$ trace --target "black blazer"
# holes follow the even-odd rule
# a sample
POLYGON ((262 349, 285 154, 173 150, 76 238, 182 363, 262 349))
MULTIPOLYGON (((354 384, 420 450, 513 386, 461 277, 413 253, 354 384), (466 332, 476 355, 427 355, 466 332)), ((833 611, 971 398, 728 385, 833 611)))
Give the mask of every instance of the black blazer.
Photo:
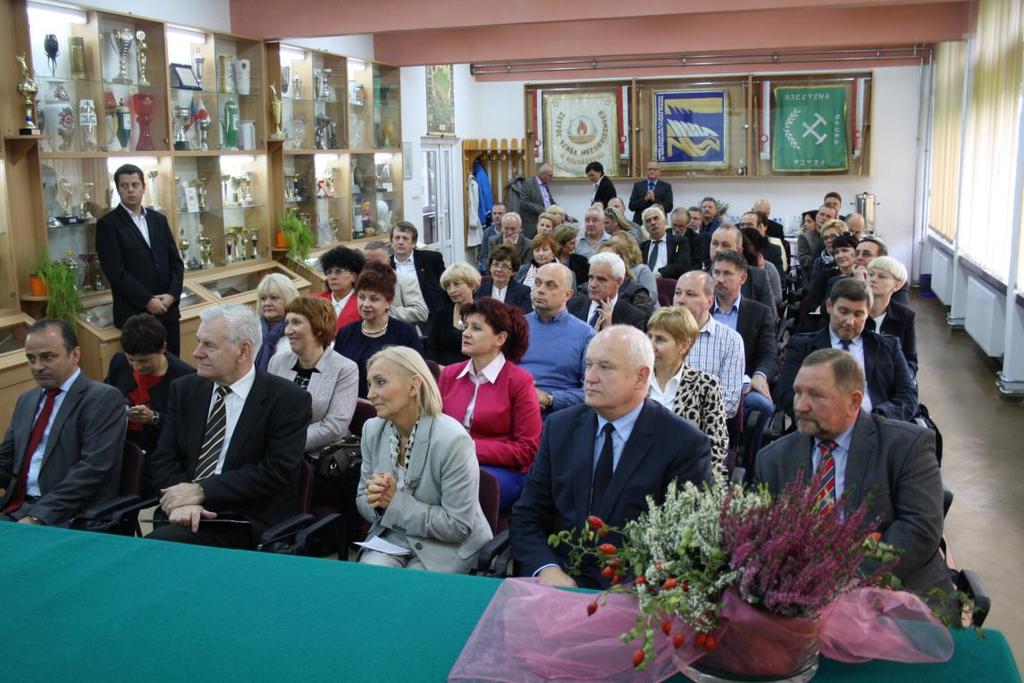
MULTIPOLYGON (((220 513, 230 512, 251 521, 254 540, 268 527, 283 520, 299 511, 298 485, 307 427, 312 419, 310 395, 293 383, 256 369, 256 376, 231 438, 221 474, 210 476, 202 481, 206 509, 220 513)), ((193 373, 171 383, 166 415, 157 450, 151 456, 152 475, 156 489, 192 481, 202 446, 214 383, 193 373)))
POLYGON ((776 329, 774 313, 761 303, 741 296, 737 322, 737 331, 743 339, 745 358, 745 374, 752 377, 755 372, 763 372, 769 383, 773 382, 779 371, 779 350, 775 333, 776 329))
MULTIPOLYGON (((620 527, 647 510, 647 496, 661 504, 669 482, 709 482, 711 477, 711 451, 709 439, 692 424, 652 400, 646 399, 623 451, 600 508, 590 511, 595 443, 598 422, 596 412, 584 404, 554 412, 546 419, 539 449, 522 495, 512 508, 510 532, 513 553, 519 574, 529 576, 548 563, 567 569, 568 548, 563 544, 553 549, 547 542, 549 535, 564 529, 581 531, 589 514, 595 514, 610 524, 620 527)), ((586 565, 578 582, 583 587, 607 587, 609 582, 601 576, 595 564, 586 565)))
POLYGON ((145 214, 151 245, 146 243, 127 210, 121 204, 98 220, 96 231, 96 250, 103 271, 112 286, 114 325, 119 328, 128 317, 146 311, 146 305, 154 295, 169 294, 176 300, 168 312, 158 317, 161 321, 176 320, 180 317, 179 304, 183 283, 184 267, 166 218, 159 212, 146 208, 145 214))
MULTIPOLYGON (((166 352, 168 363, 167 370, 162 380, 150 388, 150 396, 149 407, 160 414, 162 418, 166 415, 170 385, 175 380, 183 376, 195 373, 195 369, 170 352, 166 352)), ((105 383, 118 389, 125 398, 137 387, 132 369, 124 353, 119 351, 111 359, 105 383)), ((151 453, 156 450, 162 426, 142 425, 142 431, 127 430, 127 438, 147 453, 151 453)))
POLYGON ((582 255, 573 253, 569 257, 568 261, 565 265, 573 272, 575 279, 575 284, 577 288, 588 283, 589 277, 589 260, 582 255))
POLYGON ((766 242, 762 253, 765 259, 770 262, 775 266, 781 277, 784 278, 787 272, 783 264, 782 251, 779 246, 768 242, 766 242))
MULTIPOLYGON (((531 289, 512 278, 509 282, 505 297, 504 303, 520 308, 525 314, 532 311, 531 289)), ((473 298, 478 299, 485 297, 492 296, 493 288, 493 281, 489 278, 484 278, 480 287, 473 298)))
POLYGON ((779 223, 771 219, 768 219, 767 224, 766 236, 783 240, 785 239, 784 230, 783 226, 779 223))
POLYGON ((669 183, 659 180, 655 182, 654 192, 655 198, 653 203, 646 200, 648 181, 644 179, 634 183, 629 201, 628 208, 634 212, 633 222, 639 225, 643 225, 642 213, 654 203, 660 204, 664 209, 666 217, 671 213, 673 206, 673 196, 672 187, 669 183))
MULTIPOLYGON (((612 323, 630 325, 646 331, 648 316, 642 311, 628 302, 620 295, 613 310, 612 317, 612 323)), ((589 322, 588 316, 591 300, 587 294, 577 294, 568 301, 567 308, 573 315, 585 322, 589 322)))
POLYGON ((706 258, 704 255, 706 248, 706 244, 705 239, 698 231, 687 229, 685 237, 690 249, 691 263, 691 269, 703 269, 706 265, 706 258))
MULTIPOLYGON (((418 281, 430 314, 431 319, 437 314, 438 310, 449 301, 446 294, 440 284, 440 280, 445 268, 443 256, 438 252, 428 250, 414 249, 413 258, 418 281)), ((395 258, 392 254, 390 261, 392 268, 396 268, 395 258)))
POLYGON ((454 306, 450 301, 439 310, 431 326, 429 334, 425 341, 423 353, 424 357, 435 361, 443 366, 463 361, 469 359, 461 352, 462 336, 462 330, 457 329, 452 325, 454 306))
MULTIPOLYGON (((665 243, 662 248, 667 248, 667 254, 666 265, 657 272, 663 277, 674 278, 678 279, 683 274, 693 269, 692 265, 693 261, 689 241, 684 238, 680 238, 671 232, 667 232, 665 236, 665 243)), ((647 264, 652 240, 647 240, 640 245, 644 264, 647 264)))
MULTIPOLYGON (((899 340, 893 336, 864 331, 861 336, 864 342, 864 350, 867 387, 872 405, 872 412, 892 419, 910 421, 918 411, 918 390, 916 381, 902 353, 899 340)), ((793 335, 787 343, 784 363, 774 391, 775 402, 792 416, 794 392, 793 383, 804 358, 814 350, 831 347, 830 327, 819 332, 793 335)))
MULTIPOLYGON (((767 307, 775 317, 776 305, 764 269, 754 266, 747 266, 747 279, 741 287, 741 294, 743 298, 756 301, 767 307)), ((713 274, 713 263, 708 265, 705 271, 709 274, 713 274)))
MULTIPOLYGON (((902 351, 908 365, 916 376, 918 368, 918 356, 916 348, 915 312, 909 307, 891 300, 880 330, 882 334, 894 336, 900 340, 902 351)), ((868 317, 864 330, 876 332, 874 318, 868 317)))
POLYGON ((603 175, 599 181, 593 198, 591 204, 600 201, 606 209, 610 199, 617 196, 617 191, 612 181, 607 175, 603 175))

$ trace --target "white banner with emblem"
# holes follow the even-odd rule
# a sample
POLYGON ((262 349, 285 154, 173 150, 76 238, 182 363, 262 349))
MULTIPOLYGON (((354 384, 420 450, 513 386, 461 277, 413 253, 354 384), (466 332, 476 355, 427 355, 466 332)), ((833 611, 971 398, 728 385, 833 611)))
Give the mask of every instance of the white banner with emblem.
POLYGON ((619 142, 618 125, 618 104, 615 92, 579 93, 561 93, 547 92, 543 95, 545 129, 545 143, 549 162, 553 167, 555 178, 578 178, 584 175, 585 166, 592 161, 599 161, 612 175, 617 167, 619 142))

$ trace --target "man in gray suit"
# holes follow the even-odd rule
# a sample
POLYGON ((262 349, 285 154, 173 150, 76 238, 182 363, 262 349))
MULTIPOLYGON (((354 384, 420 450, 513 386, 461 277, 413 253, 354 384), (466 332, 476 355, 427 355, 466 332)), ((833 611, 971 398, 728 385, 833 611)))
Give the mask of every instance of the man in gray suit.
POLYGON ((553 168, 548 164, 543 164, 537 169, 537 174, 523 183, 521 190, 519 212, 522 219, 522 231, 529 240, 536 236, 538 217, 545 209, 555 203, 550 192, 549 184, 553 177, 553 168))
POLYGON ((56 525, 65 524, 82 510, 116 496, 126 427, 126 412, 121 393, 116 388, 88 379, 79 368, 80 351, 75 333, 66 322, 44 318, 29 327, 25 348, 28 364, 39 387, 27 392, 18 399, 10 426, 0 447, 0 485, 5 489, 0 498, 1 511, 22 523, 56 525))
POLYGON ((530 242, 522 233, 523 221, 519 213, 515 212, 507 212, 501 218, 501 231, 490 239, 488 253, 492 253, 497 247, 503 244, 510 246, 519 252, 521 260, 525 262, 531 257, 530 242))
POLYGON ((933 587, 950 588, 949 572, 938 550, 943 530, 943 492, 933 432, 910 423, 892 420, 860 410, 864 387, 864 373, 852 355, 834 348, 817 349, 806 357, 794 381, 794 412, 799 431, 776 441, 757 455, 754 483, 766 483, 773 494, 798 477, 810 482, 812 471, 822 476, 817 497, 823 510, 842 507, 848 514, 863 504, 869 505, 868 519, 877 519, 882 541, 895 547, 902 553, 893 571, 907 589, 924 595, 933 587))

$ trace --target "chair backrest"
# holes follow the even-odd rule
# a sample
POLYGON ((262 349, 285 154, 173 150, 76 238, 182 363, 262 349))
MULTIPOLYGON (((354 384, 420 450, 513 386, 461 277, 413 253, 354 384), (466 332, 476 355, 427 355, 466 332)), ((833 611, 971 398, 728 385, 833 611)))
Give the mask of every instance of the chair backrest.
POLYGON ((496 534, 499 515, 500 495, 500 489, 498 481, 495 477, 485 470, 481 469, 479 480, 479 501, 484 514, 491 529, 492 533, 496 534))
POLYGON ((299 500, 300 512, 305 513, 309 512, 311 508, 313 480, 313 469, 309 462, 303 459, 300 466, 299 492, 298 490, 299 500))
POLYGON ((372 404, 362 401, 357 401, 355 407, 354 413, 350 423, 350 433, 354 436, 361 436, 361 432, 364 425, 368 420, 376 416, 376 411, 372 404))
POLYGON ((144 456, 140 448, 133 442, 126 440, 123 448, 119 489, 119 496, 139 495, 141 486, 141 474, 144 456))
POLYGON ((677 283, 677 279, 671 278, 656 278, 657 286, 659 305, 668 307, 673 305, 675 288, 677 283))

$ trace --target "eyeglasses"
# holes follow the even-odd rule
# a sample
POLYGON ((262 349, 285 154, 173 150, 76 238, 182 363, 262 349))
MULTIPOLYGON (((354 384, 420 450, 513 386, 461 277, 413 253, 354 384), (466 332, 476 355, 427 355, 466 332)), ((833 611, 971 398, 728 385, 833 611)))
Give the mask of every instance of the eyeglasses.
POLYGON ((495 262, 491 264, 490 270, 494 270, 505 271, 505 270, 509 271, 513 270, 511 264, 504 262, 495 262))
POLYGON ((738 227, 742 229, 747 228, 756 228, 757 226, 756 224, 752 223, 740 223, 739 222, 738 227))
POLYGON ((325 276, 340 276, 342 275, 351 274, 350 270, 343 268, 331 268, 325 271, 325 276))

